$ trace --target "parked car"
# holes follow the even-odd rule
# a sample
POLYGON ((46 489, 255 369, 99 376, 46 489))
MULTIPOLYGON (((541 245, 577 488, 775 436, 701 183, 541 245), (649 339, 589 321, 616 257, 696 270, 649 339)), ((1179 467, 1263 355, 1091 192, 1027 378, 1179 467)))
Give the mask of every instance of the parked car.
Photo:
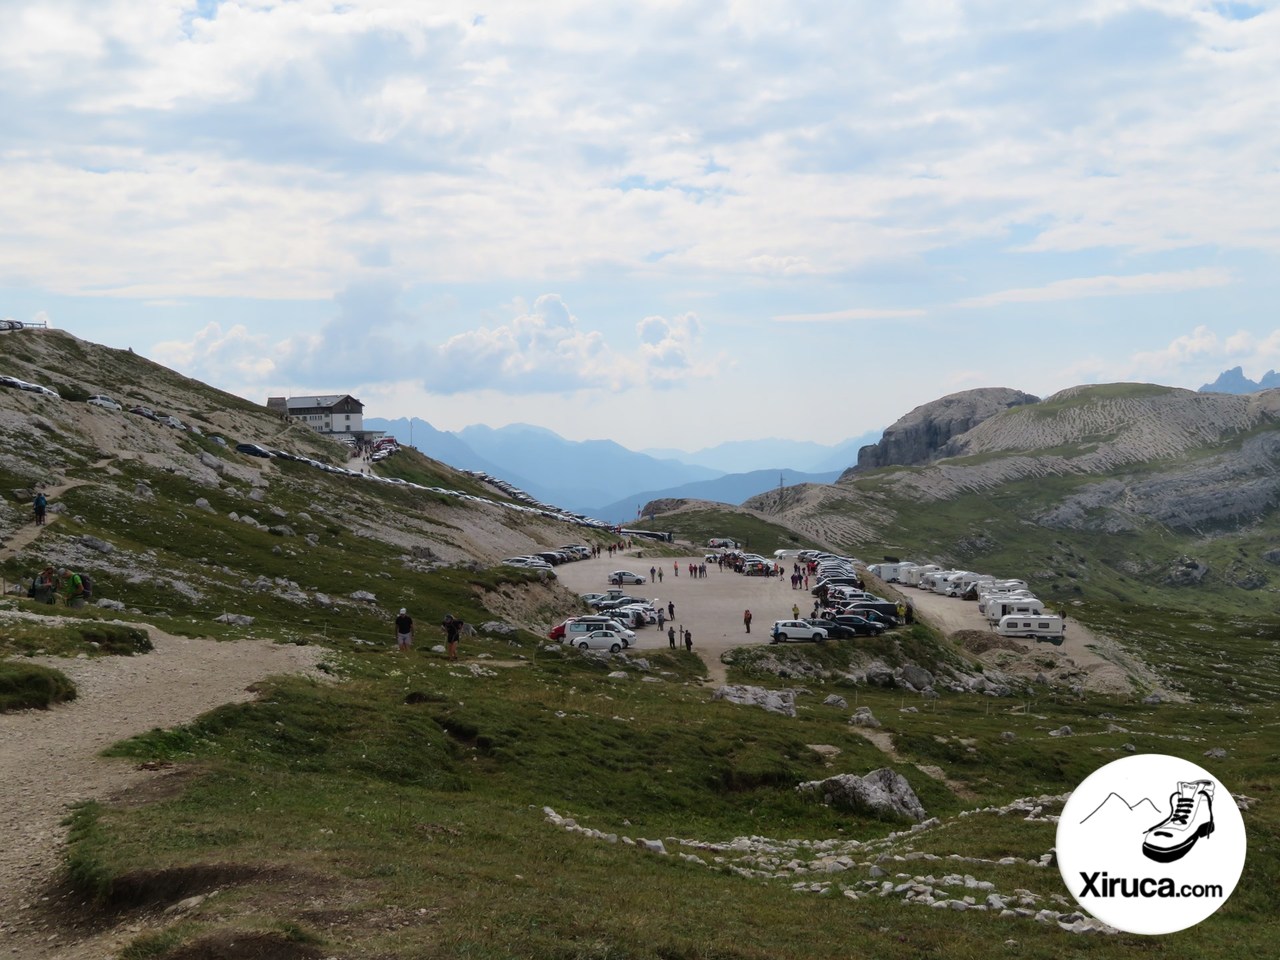
POLYGON ((617 634, 623 647, 629 646, 635 639, 635 632, 611 616, 589 615, 584 617, 572 618, 565 623, 565 642, 575 645, 582 636, 598 630, 608 630, 617 634))
MULTIPOLYGON (((247 455, 266 459, 270 459, 273 456, 269 450, 259 445, 252 443, 238 443, 235 448, 236 451, 247 455)), ((157 419, 153 414, 151 419, 157 419)))
POLYGON ((128 412, 145 418, 154 421, 158 422, 159 418, 157 414, 149 408, 141 405, 137 405, 130 408, 128 412))
POLYGON ((0 386, 16 389, 23 389, 25 382, 18 378, 6 375, 0 375, 0 386))
POLYGON ((620 634, 612 630, 602 629, 578 636, 573 641, 579 649, 584 650, 594 649, 607 650, 612 653, 619 653, 622 648, 622 638, 620 634))
POLYGON ((20 389, 51 398, 61 399, 60 395, 54 390, 39 384, 22 381, 20 381, 20 389))
POLYGON ((821 618, 805 618, 805 622, 812 626, 826 630, 828 637, 832 639, 849 639, 858 635, 852 627, 843 625, 835 621, 821 618))
POLYGON ((774 622, 770 634, 772 642, 784 642, 791 639, 800 640, 824 641, 828 635, 826 630, 812 625, 802 620, 780 620, 774 622))
POLYGON ((172 415, 160 416, 158 422, 173 429, 177 429, 185 431, 189 428, 180 420, 172 415))
POLYGON ((609 582, 619 585, 626 584, 632 584, 637 585, 647 583, 646 577, 627 571, 620 570, 612 572, 609 576, 609 582))
POLYGON ((875 623, 879 623, 889 630, 898 626, 902 623, 896 615, 890 616, 876 609, 857 605, 844 609, 846 614, 858 616, 875 623))
POLYGON ((835 622, 853 630, 857 636, 878 636, 886 631, 884 625, 867 620, 863 617, 855 615, 842 615, 834 617, 835 622))
POLYGON ((887 601, 876 602, 866 601, 856 601, 845 605, 843 612, 864 616, 870 611, 877 613, 884 622, 897 624, 897 604, 887 601))
POLYGON ((111 397, 104 395, 96 395, 89 398, 85 401, 87 404, 96 406, 115 411, 123 411, 122 405, 115 401, 111 397))
POLYGON ((550 570, 552 565, 541 559, 541 558, 526 556, 520 556, 503 559, 503 564, 527 569, 550 570))

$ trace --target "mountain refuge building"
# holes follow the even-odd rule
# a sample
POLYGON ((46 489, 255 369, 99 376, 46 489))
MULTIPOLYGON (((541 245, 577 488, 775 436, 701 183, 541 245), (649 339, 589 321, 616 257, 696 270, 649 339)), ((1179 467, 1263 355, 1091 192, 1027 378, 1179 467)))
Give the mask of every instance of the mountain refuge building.
POLYGON ((355 398, 346 394, 296 397, 268 397, 267 407, 290 420, 305 425, 322 434, 358 437, 364 433, 363 422, 363 403, 355 398))

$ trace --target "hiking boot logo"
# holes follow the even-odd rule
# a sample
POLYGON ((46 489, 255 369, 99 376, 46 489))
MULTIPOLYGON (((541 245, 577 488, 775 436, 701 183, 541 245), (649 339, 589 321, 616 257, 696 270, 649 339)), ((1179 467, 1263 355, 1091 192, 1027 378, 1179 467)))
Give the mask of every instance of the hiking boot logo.
POLYGON ((1170 813, 1164 820, 1145 831, 1142 852, 1149 859, 1163 863, 1175 862, 1185 856, 1202 837, 1209 837, 1215 830, 1212 801, 1215 784, 1207 779, 1188 782, 1179 782, 1178 788, 1170 797, 1170 813))

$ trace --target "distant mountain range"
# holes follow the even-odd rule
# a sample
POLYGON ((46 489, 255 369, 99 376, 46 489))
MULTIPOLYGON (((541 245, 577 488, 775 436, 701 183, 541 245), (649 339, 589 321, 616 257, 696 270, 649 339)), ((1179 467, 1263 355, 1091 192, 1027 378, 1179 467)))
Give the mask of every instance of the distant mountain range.
POLYGON ((728 473, 742 473, 781 467, 813 473, 833 471, 839 472, 856 464, 860 447, 877 442, 882 431, 874 431, 833 445, 825 445, 814 442, 772 438, 742 441, 731 441, 692 452, 670 449, 646 449, 641 452, 657 457, 715 469, 728 473))
POLYGON ((438 430, 425 420, 365 418, 367 429, 384 430, 428 456, 460 469, 483 471, 511 482, 542 501, 616 522, 635 518, 637 505, 659 497, 681 496, 735 504, 776 486, 781 473, 785 483, 828 482, 856 460, 859 447, 876 439, 878 432, 832 445, 786 440, 735 441, 692 453, 670 450, 635 452, 609 440, 570 441, 545 428, 519 423, 497 429, 477 424, 456 432, 438 430))
POLYGON ((745 500, 778 486, 780 478, 785 487, 803 483, 832 483, 843 471, 835 470, 818 473, 806 473, 784 469, 780 470, 761 470, 724 475, 715 479, 699 481, 665 489, 640 492, 613 503, 589 511, 591 516, 617 523, 636 519, 639 508, 650 501, 662 499, 682 499, 705 500, 738 505, 745 500))
POLYGON ((1258 381, 1254 381, 1245 376, 1240 365, 1220 374, 1214 382, 1200 386, 1199 392, 1227 393, 1241 395, 1273 388, 1280 387, 1280 373, 1271 369, 1258 381))

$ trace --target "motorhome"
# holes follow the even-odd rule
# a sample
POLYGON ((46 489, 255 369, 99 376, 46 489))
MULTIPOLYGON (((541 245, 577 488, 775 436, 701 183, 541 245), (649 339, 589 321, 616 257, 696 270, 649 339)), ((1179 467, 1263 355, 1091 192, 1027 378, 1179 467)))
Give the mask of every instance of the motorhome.
POLYGON ((1034 594, 1025 590, 1010 591, 996 590, 982 590, 978 598, 978 606, 979 612, 985 613, 991 604, 1012 600, 1035 599, 1034 594))
POLYGON ((869 566, 867 571, 888 583, 903 582, 903 573, 917 566, 914 562, 908 561, 899 562, 885 562, 869 566))
POLYGON ((1003 598, 990 598, 982 611, 989 623, 999 623, 1005 616, 1032 617, 1044 615, 1044 604, 1039 599, 1032 597, 1005 597, 1003 598))
POLYGON ((900 582, 906 585, 920 587, 924 578, 930 574, 941 569, 938 565, 930 564, 923 564, 901 571, 900 578, 900 582))
POLYGON ((987 574, 968 572, 951 579, 948 583, 945 592, 947 596, 962 597, 976 582, 994 579, 987 574))
POLYGON ((995 629, 996 634, 1007 637, 1019 637, 1051 642, 1057 645, 1062 645, 1066 628, 1063 619, 1056 615, 1023 616, 1017 615, 1007 615, 1001 618, 995 629))
POLYGON ((932 591, 936 588, 938 581, 959 571, 948 570, 938 567, 923 575, 920 579, 917 585, 921 590, 932 591))
POLYGON ((925 579, 928 583, 928 589, 937 594, 946 594, 947 590, 951 588, 951 581, 968 573, 968 570, 941 570, 936 573, 930 573, 925 579))

